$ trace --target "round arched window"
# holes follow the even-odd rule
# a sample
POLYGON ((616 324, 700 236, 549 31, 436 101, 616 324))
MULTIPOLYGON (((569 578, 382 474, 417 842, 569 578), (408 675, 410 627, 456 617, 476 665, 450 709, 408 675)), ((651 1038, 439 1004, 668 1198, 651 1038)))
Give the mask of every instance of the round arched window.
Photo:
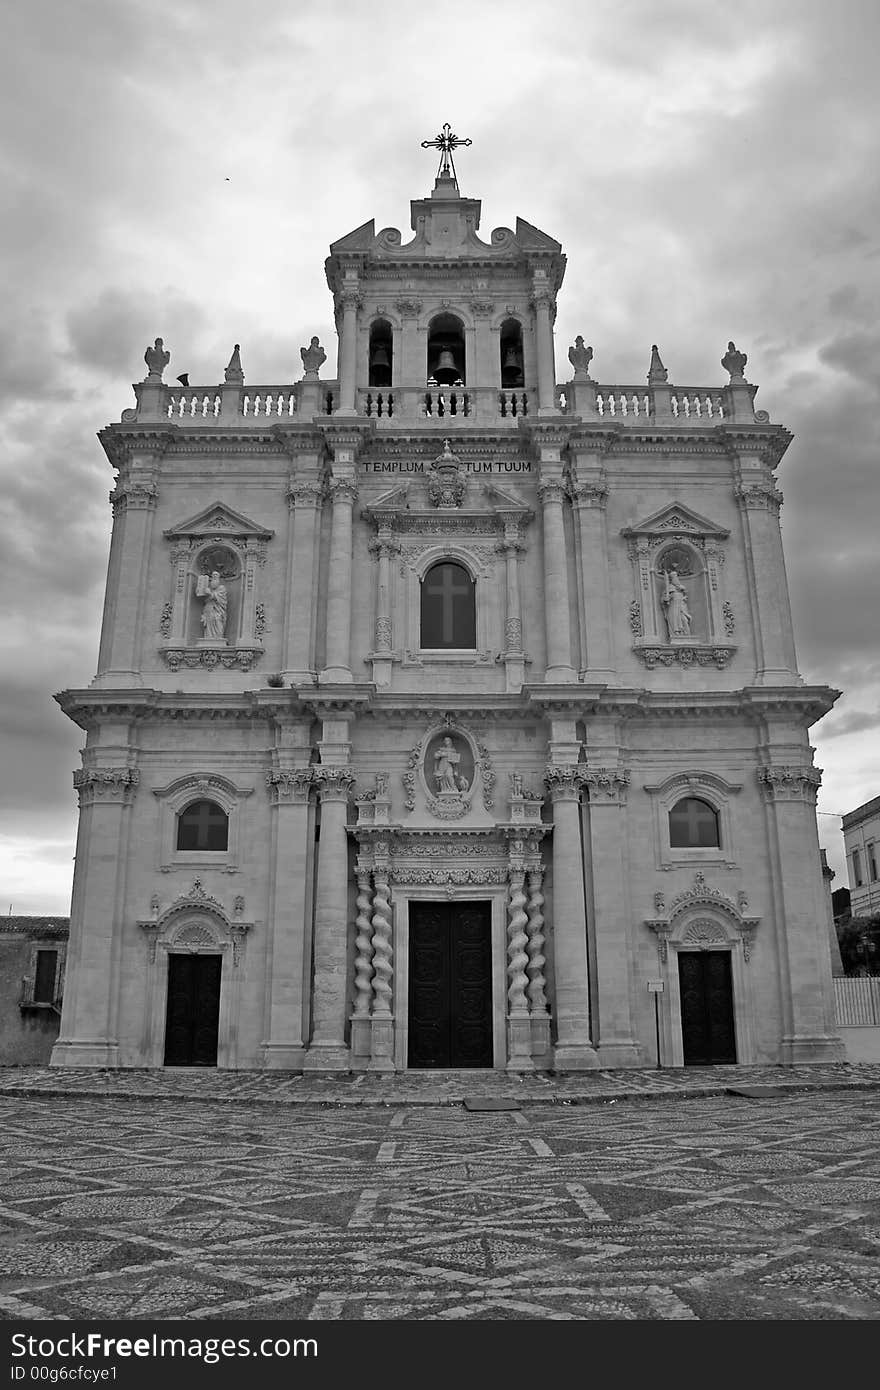
POLYGON ((718 847, 720 843, 718 815, 715 809, 705 800, 695 797, 687 797, 678 801, 669 814, 670 846, 674 848, 701 848, 718 847))
POLYGON ((475 584, 467 570, 459 563, 443 561, 431 566, 421 583, 421 647, 429 649, 472 649, 476 647, 475 584))
POLYGON ((177 849, 185 851, 204 851, 209 852, 226 851, 228 847, 228 815, 216 802, 204 799, 190 803, 178 816, 177 827, 177 849))

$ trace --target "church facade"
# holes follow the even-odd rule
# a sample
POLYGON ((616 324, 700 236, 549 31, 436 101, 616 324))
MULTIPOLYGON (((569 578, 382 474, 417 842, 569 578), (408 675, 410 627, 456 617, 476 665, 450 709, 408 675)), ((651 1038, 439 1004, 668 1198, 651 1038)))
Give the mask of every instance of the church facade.
POLYGON ((80 815, 63 1015, 53 1065, 386 1070, 481 1067, 514 1071, 839 1060, 814 799, 820 779, 806 733, 837 695, 797 673, 774 474, 791 436, 755 406, 744 354, 729 344, 721 386, 674 387, 655 347, 642 385, 603 385, 591 375, 592 350, 579 338, 569 351, 567 381, 557 383, 552 322, 566 262, 558 241, 521 219, 480 239, 480 201, 462 196, 446 149, 432 194, 412 203, 412 240, 368 222, 333 244, 325 267, 339 334, 338 379, 321 378, 325 354, 317 337, 302 350, 303 378, 291 385, 250 385, 237 346, 217 388, 166 384, 168 352, 157 339, 133 406, 99 436, 118 478, 98 671, 91 685, 56 697, 87 737, 76 782, 80 815))

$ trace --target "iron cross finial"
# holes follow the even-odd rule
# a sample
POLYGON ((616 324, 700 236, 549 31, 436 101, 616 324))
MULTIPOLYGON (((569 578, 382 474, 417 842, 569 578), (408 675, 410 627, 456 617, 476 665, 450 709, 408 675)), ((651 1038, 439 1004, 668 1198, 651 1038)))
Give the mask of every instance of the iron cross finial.
POLYGON ((452 132, 450 125, 447 121, 434 139, 421 142, 421 148, 428 148, 432 147, 441 151, 441 158, 437 176, 450 175, 457 183, 457 177, 452 156, 452 151, 460 146, 465 147, 472 145, 472 140, 468 138, 460 138, 452 132))

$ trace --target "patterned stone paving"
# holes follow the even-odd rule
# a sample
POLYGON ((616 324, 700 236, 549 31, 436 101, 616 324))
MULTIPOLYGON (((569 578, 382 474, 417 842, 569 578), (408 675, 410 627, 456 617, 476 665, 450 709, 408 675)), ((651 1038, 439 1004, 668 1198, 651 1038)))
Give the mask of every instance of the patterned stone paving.
MULTIPOLYGON (((125 1094, 132 1077, 93 1074, 4 1073, 0 1091, 0 1318, 443 1320, 878 1319, 880 1310, 880 1077, 812 1068, 782 1097, 757 1099, 700 1093, 701 1085, 683 1077, 665 1096, 644 1092, 637 1103, 592 1091, 593 1104, 567 1104, 560 1082, 516 1111, 471 1112, 453 1102, 454 1078, 442 1104, 392 1102, 352 1105, 351 1081, 336 1084, 349 1101, 278 1102, 293 1078, 232 1078, 143 1073, 141 1091, 125 1094)), ((466 1093, 491 1092, 489 1079, 470 1078, 466 1093)), ((495 1078, 495 1094, 509 1088, 508 1078, 495 1078)))

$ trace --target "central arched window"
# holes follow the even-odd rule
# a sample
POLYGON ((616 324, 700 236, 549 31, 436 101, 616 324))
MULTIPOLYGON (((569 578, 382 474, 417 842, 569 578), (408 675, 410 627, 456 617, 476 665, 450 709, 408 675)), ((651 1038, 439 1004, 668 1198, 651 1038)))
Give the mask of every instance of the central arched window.
POLYGON ((675 848, 703 848, 720 847, 718 816, 716 810, 704 799, 693 797, 687 797, 678 801, 669 813, 670 847, 675 848))
POLYGON ((442 561, 432 566, 422 580, 420 612, 421 620, 420 647, 431 649, 474 649, 476 645, 476 618, 475 583, 463 565, 450 561, 442 561))
POLYGON ((177 818, 177 850, 219 852, 228 850, 229 817, 218 804, 210 800, 199 800, 189 804, 177 818))

